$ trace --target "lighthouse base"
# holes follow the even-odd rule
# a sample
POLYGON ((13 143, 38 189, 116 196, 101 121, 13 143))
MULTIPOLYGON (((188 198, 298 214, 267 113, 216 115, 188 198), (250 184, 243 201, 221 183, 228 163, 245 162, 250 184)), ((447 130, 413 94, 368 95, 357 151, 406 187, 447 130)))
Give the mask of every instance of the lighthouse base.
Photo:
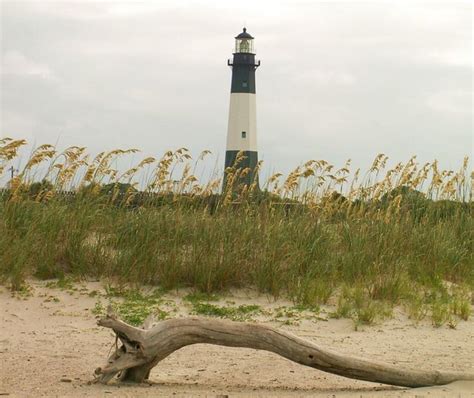
POLYGON ((227 168, 231 168, 235 169, 230 173, 240 172, 245 169, 250 169, 250 171, 232 182, 235 190, 237 190, 239 186, 247 185, 249 186, 256 181, 257 189, 259 188, 258 177, 258 170, 256 170, 258 159, 258 151, 248 151, 226 150, 225 165, 226 172, 225 172, 223 189, 225 192, 230 175, 227 171, 227 168))

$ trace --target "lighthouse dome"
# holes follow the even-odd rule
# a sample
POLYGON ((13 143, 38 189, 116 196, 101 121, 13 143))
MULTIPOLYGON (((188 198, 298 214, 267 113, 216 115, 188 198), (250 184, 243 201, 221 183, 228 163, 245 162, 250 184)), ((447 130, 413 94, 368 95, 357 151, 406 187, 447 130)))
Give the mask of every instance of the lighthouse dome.
POLYGON ((255 38, 248 33, 247 34, 247 29, 244 27, 242 32, 234 38, 237 39, 253 39, 255 38))

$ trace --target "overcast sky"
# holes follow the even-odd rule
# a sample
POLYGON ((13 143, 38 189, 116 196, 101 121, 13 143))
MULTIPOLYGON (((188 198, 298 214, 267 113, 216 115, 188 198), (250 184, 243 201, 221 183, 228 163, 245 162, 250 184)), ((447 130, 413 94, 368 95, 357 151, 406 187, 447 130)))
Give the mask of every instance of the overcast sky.
POLYGON ((321 2, 315 1, 97 1, 7 1, 1 0, 1 136, 21 137, 38 144, 59 142, 60 147, 76 144, 89 147, 92 152, 117 148, 139 147, 148 155, 159 155, 165 150, 186 146, 196 155, 203 149, 213 150, 223 164, 227 127, 231 71, 226 62, 231 55, 235 37, 245 24, 253 36, 261 66, 257 71, 257 113, 259 153, 268 170, 285 171, 309 159, 325 159, 340 166, 349 157, 358 166, 367 166, 377 153, 386 153, 394 162, 405 161, 415 153, 421 162, 438 158, 444 167, 459 168, 463 156, 473 153, 472 23, 473 13, 471 1, 422 2, 408 1, 321 2))

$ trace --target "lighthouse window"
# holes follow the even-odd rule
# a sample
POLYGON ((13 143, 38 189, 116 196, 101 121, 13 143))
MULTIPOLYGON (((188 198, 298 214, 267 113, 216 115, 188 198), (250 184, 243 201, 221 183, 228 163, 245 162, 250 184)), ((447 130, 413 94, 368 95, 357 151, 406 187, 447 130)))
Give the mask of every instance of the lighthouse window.
POLYGON ((240 52, 246 53, 249 52, 249 41, 245 39, 243 39, 240 44, 240 52))
POLYGON ((244 140, 246 137, 246 132, 244 131, 242 131, 241 136, 244 140))
POLYGON ((245 88, 249 86, 248 85, 247 81, 243 81, 245 82, 242 82, 242 86, 245 88))

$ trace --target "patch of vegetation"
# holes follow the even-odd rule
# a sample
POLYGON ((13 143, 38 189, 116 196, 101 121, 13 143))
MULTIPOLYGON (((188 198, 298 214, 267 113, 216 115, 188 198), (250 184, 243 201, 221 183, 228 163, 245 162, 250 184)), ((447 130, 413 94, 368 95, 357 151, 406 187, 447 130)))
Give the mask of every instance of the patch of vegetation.
POLYGON ((309 305, 303 304, 299 303, 301 304, 295 304, 291 309, 302 312, 303 311, 307 311, 315 313, 319 313, 321 309, 319 305, 309 305))
POLYGON ((296 305, 306 309, 309 308, 318 308, 320 304, 325 304, 331 296, 333 289, 332 281, 326 279, 324 280, 317 276, 309 275, 304 278, 299 278, 294 285, 290 286, 290 293, 296 305))
POLYGON ((274 316, 277 321, 281 318, 293 318, 298 317, 299 319, 300 312, 298 311, 293 310, 288 307, 282 306, 283 307, 279 307, 274 310, 274 316))
POLYGON ((291 310, 290 308, 286 307, 279 307, 273 312, 274 321, 280 322, 284 325, 290 326, 294 326, 299 325, 301 318, 301 314, 299 311, 291 310))
POLYGON ((104 316, 106 312, 106 309, 102 303, 101 299, 99 298, 97 302, 95 304, 94 308, 92 309, 92 313, 97 316, 104 316))
POLYGON ((338 319, 343 318, 350 318, 352 313, 353 307, 351 301, 346 298, 344 294, 341 294, 338 298, 338 300, 337 307, 335 312, 332 312, 328 315, 332 318, 338 319))
POLYGON ((417 295, 415 296, 405 302, 404 305, 410 319, 415 320, 413 321, 418 322, 422 320, 428 315, 429 311, 429 307, 423 298, 417 295))
POLYGON ((107 283, 104 287, 106 297, 110 298, 115 297, 124 297, 130 290, 127 286, 123 285, 114 285, 107 283))
POLYGON ((160 304, 162 303, 161 295, 161 291, 159 290, 147 295, 143 294, 138 290, 128 290, 123 295, 124 300, 121 302, 116 302, 112 303, 112 307, 119 317, 126 322, 136 326, 140 326, 151 313, 155 316, 157 320, 167 319, 168 313, 160 308, 160 304))
POLYGON ((356 330, 359 325, 372 325, 379 319, 383 319, 391 316, 392 313, 391 308, 381 302, 371 301, 367 300, 361 305, 356 305, 355 308, 353 318, 356 330))
POLYGON ((291 307, 285 307, 287 306, 277 307, 273 312, 273 317, 275 321, 281 322, 286 325, 297 325, 302 319, 315 320, 328 320, 317 315, 321 312, 319 306, 308 306, 300 304, 291 307))
POLYGON ((33 296, 33 290, 32 286, 25 282, 22 282, 18 287, 12 290, 12 295, 17 298, 22 299, 26 299, 33 296))
MULTIPOLYGON (((232 288, 255 287, 263 294, 291 299, 297 305, 313 307, 326 303, 329 297, 347 285, 353 290, 341 299, 332 317, 353 317, 355 324, 371 324, 387 315, 394 305, 404 305, 414 320, 432 316, 434 325, 470 318, 469 298, 460 298, 443 284, 465 287, 474 292, 474 227, 471 167, 466 157, 458 170, 441 170, 437 161, 421 165, 414 157, 387 170, 388 158, 382 154, 377 156, 367 172, 351 171, 350 162, 338 168, 324 160, 309 160, 283 177, 280 173, 246 187, 238 186, 246 171, 235 165, 226 170, 227 185, 221 195, 222 180, 200 181, 193 173, 197 166, 185 148, 166 152, 160 159, 146 158, 127 171, 115 169, 119 158, 137 152, 117 149, 90 158, 85 148, 74 146, 59 152, 53 145, 41 145, 32 152, 14 178, 1 174, 8 183, 0 192, 0 279, 20 292, 25 280, 33 276, 43 279, 62 278, 53 287, 73 291, 68 281, 86 276, 118 281, 119 287, 109 287, 108 298, 134 302, 124 286, 161 286, 167 289, 185 287, 208 296, 193 294, 187 299, 192 305, 212 301, 212 295, 232 288), (137 188, 140 179, 144 190, 137 188)), ((25 141, 2 138, 0 142, 0 172, 6 173, 10 165, 17 161, 25 141)))
POLYGON ((159 308, 158 304, 148 305, 142 302, 138 301, 127 301, 123 303, 116 303, 112 304, 113 309, 122 320, 132 325, 137 326, 142 325, 145 320, 149 315, 153 314, 156 320, 162 320, 167 319, 169 314, 165 311, 159 308))
POLYGON ((444 287, 425 295, 424 301, 429 308, 431 313, 432 326, 439 327, 446 324, 451 328, 455 328, 459 319, 468 320, 471 312, 471 306, 468 292, 466 289, 457 287, 444 287))
POLYGON ((73 291, 77 290, 74 279, 69 277, 63 277, 54 281, 50 281, 45 284, 45 287, 50 288, 64 290, 69 291, 73 291))
POLYGON ((451 310, 453 314, 457 316, 461 319, 465 321, 467 321, 469 318, 471 314, 471 304, 469 299, 467 295, 463 295, 459 296, 459 295, 454 297, 451 303, 451 310))
MULTIPOLYGON (((149 315, 153 315, 156 320, 162 320, 168 317, 168 312, 162 309, 163 300, 161 298, 161 289, 155 289, 152 293, 146 294, 137 289, 130 289, 123 287, 106 286, 106 296, 115 313, 124 321, 135 326, 140 326, 149 315)), ((97 315, 105 315, 105 308, 99 297, 92 312, 97 315)))
POLYGON ((60 299, 58 297, 52 296, 51 295, 47 297, 44 301, 45 302, 56 302, 54 303, 60 302, 60 299))
POLYGON ((254 316, 262 313, 261 307, 257 305, 241 305, 237 307, 227 306, 219 306, 207 303, 197 302, 193 304, 193 314, 209 316, 230 319, 236 321, 243 321, 251 319, 253 315, 254 316))
POLYGON ((345 287, 339 296, 336 310, 328 315, 333 318, 350 318, 354 320, 355 327, 362 325, 370 325, 391 316, 392 310, 395 303, 401 302, 410 319, 418 322, 429 316, 434 327, 439 327, 443 325, 447 325, 452 328, 456 326, 459 320, 468 320, 471 313, 470 295, 467 289, 454 286, 448 289, 442 283, 433 288, 429 289, 417 285, 413 285, 410 292, 406 289, 403 296, 394 301, 390 300, 381 301, 374 300, 370 292, 366 293, 362 287, 351 288, 345 287))
POLYGON ((433 326, 438 327, 451 321, 452 320, 451 315, 452 315, 448 304, 436 301, 431 304, 431 317, 433 326))
POLYGON ((198 292, 198 291, 190 293, 182 298, 184 300, 194 304, 199 303, 204 301, 208 302, 211 301, 215 301, 219 300, 219 298, 216 294, 212 294, 203 292, 198 292))
POLYGON ((350 318, 353 320, 355 329, 362 325, 372 325, 378 321, 391 316, 392 312, 391 306, 386 303, 374 300, 360 287, 351 288, 345 287, 338 299, 338 305, 336 311, 330 314, 330 317, 335 318, 350 318))

